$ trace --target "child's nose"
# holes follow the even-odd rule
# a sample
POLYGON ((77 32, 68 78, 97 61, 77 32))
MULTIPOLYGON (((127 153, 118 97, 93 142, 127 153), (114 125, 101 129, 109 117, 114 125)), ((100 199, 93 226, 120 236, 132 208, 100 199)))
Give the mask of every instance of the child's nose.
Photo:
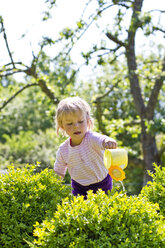
POLYGON ((78 127, 79 125, 79 123, 77 122, 73 124, 75 125, 73 126, 78 127))

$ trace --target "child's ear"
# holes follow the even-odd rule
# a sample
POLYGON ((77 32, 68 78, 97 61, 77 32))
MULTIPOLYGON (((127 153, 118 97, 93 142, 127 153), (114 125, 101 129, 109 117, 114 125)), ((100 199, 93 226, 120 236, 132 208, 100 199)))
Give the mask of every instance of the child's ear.
POLYGON ((61 121, 59 125, 59 128, 63 130, 64 129, 62 121, 61 121))
POLYGON ((62 131, 63 132, 65 132, 63 125, 61 125, 60 128, 62 131))

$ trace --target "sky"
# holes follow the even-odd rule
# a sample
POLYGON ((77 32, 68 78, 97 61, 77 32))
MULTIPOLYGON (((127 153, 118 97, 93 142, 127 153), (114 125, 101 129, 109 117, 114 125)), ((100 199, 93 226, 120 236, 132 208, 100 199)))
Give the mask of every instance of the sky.
MULTIPOLYGON (((46 9, 46 4, 45 6, 44 0, 0 0, 0 14, 3 18, 9 44, 10 49, 14 52, 13 57, 15 61, 22 61, 26 64, 29 64, 32 59, 32 51, 37 54, 39 48, 38 43, 41 40, 42 36, 49 36, 53 35, 58 37, 59 32, 65 27, 72 27, 75 25, 75 21, 78 20, 81 15, 82 11, 84 7, 84 0, 57 0, 57 8, 53 8, 52 14, 53 18, 46 22, 42 22, 43 13, 46 9), (25 34, 24 39, 21 38, 23 34, 25 34)), ((0 65, 6 64, 9 62, 9 58, 6 47, 1 35, 0 39, 1 45, 0 61, 0 65)), ((84 62, 82 58, 75 48, 75 50, 72 53, 75 60, 80 62, 80 63, 84 62)), ((88 41, 89 40, 85 39, 79 44, 82 48, 82 44, 87 51, 88 48, 88 41)), ((95 37, 91 36, 89 41, 95 41, 95 37)))
MULTIPOLYGON (((9 44, 10 49, 13 53, 13 57, 15 61, 21 61, 25 63, 25 64, 29 64, 32 58, 32 51, 37 54, 38 48, 39 50, 38 43, 41 40, 42 36, 58 36, 59 31, 67 26, 72 27, 75 25, 75 21, 80 19, 81 14, 84 7, 85 0, 57 0, 57 8, 53 8, 52 14, 53 18, 45 22, 40 22, 43 16, 43 12, 46 10, 46 6, 43 0, 0 0, 0 14, 3 18, 9 44), (21 36, 24 35, 24 38, 21 36)), ((87 32, 83 39, 77 45, 72 52, 72 58, 78 63, 83 63, 83 60, 80 55, 80 51, 79 47, 85 51, 88 51, 90 44, 94 43, 98 39, 100 32, 95 25, 90 31, 91 32, 87 32)), ((2 38, 2 32, 0 35, 0 44, 1 48, 0 57, 0 66, 9 62, 9 58, 4 41, 2 38)), ((143 7, 145 9, 150 9, 154 8, 165 9, 164 5, 163 0, 158 0, 154 1, 150 0, 145 0, 143 7)), ((105 14, 105 19, 100 22, 100 25, 104 25, 104 22, 109 21, 109 16, 105 14)), ((87 71, 87 67, 85 70, 87 71)))
MULTIPOLYGON (((0 0, 0 13, 3 17, 6 31, 10 47, 15 52, 14 56, 17 58, 22 57, 22 54, 26 54, 27 60, 29 59, 28 54, 31 54, 32 50, 35 51, 38 46, 38 43, 42 36, 49 36, 53 35, 58 37, 58 33, 66 26, 72 27, 75 25, 75 21, 79 19, 84 5, 83 2, 85 0, 57 0, 57 4, 58 8, 53 10, 52 14, 53 18, 45 22, 41 22, 46 5, 45 5, 43 0, 0 0), (25 38, 21 40, 22 34, 25 34, 25 38)), ((0 56, 0 63, 2 58, 7 56, 0 56)))

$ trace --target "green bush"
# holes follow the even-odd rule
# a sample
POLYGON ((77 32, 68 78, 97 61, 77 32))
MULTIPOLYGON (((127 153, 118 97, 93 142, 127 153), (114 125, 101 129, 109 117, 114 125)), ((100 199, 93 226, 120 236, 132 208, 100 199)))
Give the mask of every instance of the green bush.
POLYGON ((29 247, 24 239, 33 240, 33 226, 37 220, 40 224, 46 217, 51 215, 57 208, 57 203, 60 203, 64 197, 69 196, 70 189, 61 182, 52 170, 45 169, 40 173, 36 173, 36 166, 28 165, 23 169, 14 170, 14 167, 9 167, 9 173, 4 175, 0 175, 0 247, 11 248, 16 248, 29 247))
POLYGON ((29 247, 66 248, 82 248, 86 247, 90 248, 101 248, 105 247, 122 248, 130 247, 141 248, 159 248, 163 248, 165 237, 165 231, 163 228, 163 216, 159 215, 156 210, 158 210, 158 205, 150 203, 145 198, 133 197, 129 197, 121 193, 116 193, 112 196, 107 196, 103 191, 99 190, 98 194, 88 193, 88 199, 84 200, 82 196, 74 197, 71 202, 68 198, 64 199, 61 205, 57 205, 59 206, 52 219, 45 219, 42 224, 36 223, 34 233, 36 240, 29 247))
POLYGON ((3 135, 3 137, 5 141, 5 143, 0 143, 0 168, 3 169, 10 165, 14 163, 15 168, 18 167, 23 167, 28 163, 35 163, 39 160, 41 163, 42 170, 43 169, 48 167, 52 168, 55 161, 56 153, 57 148, 58 148, 60 143, 63 141, 62 137, 57 137, 57 136, 54 129, 50 128, 44 131, 44 132, 40 130, 36 133, 32 131, 21 131, 17 134, 7 135, 3 135))
POLYGON ((154 163, 155 172, 154 174, 150 173, 148 173, 152 176, 153 180, 153 181, 148 183, 142 190, 140 195, 143 196, 144 196, 151 202, 160 204, 159 205, 160 211, 163 216, 165 216, 165 167, 160 167, 155 164, 154 163))
MULTIPOLYGON (((53 128, 49 128, 44 131, 38 130, 37 134, 32 131, 21 131, 17 134, 12 134, 11 136, 7 135, 2 135, 6 143, 0 143, 0 169, 6 169, 9 165, 13 164, 15 168, 21 168, 25 167, 27 163, 35 164, 39 160, 41 165, 38 169, 38 172, 46 168, 53 168, 56 157, 56 152, 60 144, 63 142, 65 138, 61 136, 57 136, 55 131, 53 128)), ((67 171, 65 178, 65 183, 70 183, 70 177, 67 171)))

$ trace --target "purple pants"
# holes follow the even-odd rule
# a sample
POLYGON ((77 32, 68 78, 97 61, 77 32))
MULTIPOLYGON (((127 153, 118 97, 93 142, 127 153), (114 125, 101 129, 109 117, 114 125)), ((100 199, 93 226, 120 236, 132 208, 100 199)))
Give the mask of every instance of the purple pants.
POLYGON ((72 187, 72 192, 74 196, 80 195, 84 195, 86 200, 86 198, 88 189, 89 190, 93 190, 93 194, 94 192, 95 194, 98 189, 102 189, 107 195, 109 189, 110 191, 112 188, 112 179, 109 174, 108 174, 104 180, 100 182, 93 184, 89 184, 91 185, 84 186, 78 183, 72 179, 71 183, 72 187))

